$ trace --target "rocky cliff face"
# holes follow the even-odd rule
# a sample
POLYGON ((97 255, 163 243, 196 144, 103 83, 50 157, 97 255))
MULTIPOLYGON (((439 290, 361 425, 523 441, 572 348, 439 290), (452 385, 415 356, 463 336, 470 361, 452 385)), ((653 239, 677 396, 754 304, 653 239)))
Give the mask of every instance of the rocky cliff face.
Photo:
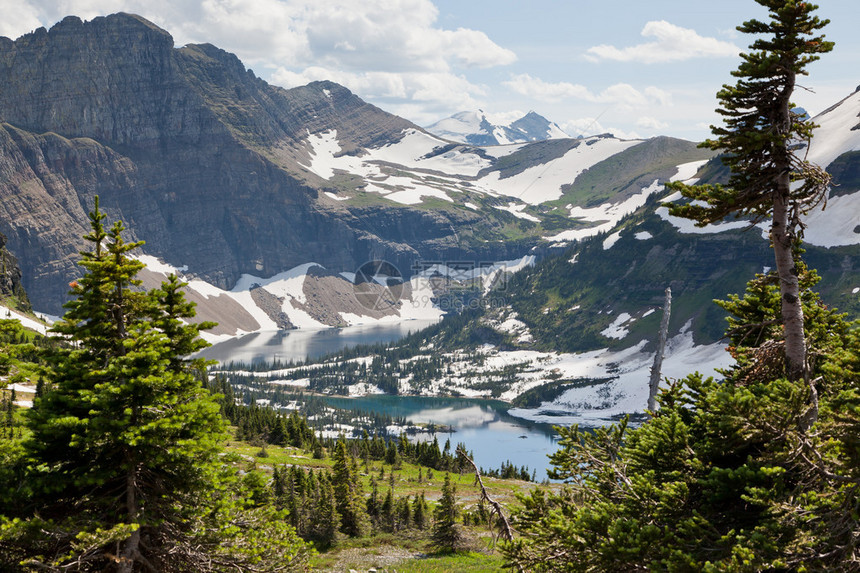
POLYGON ((29 301, 21 283, 22 274, 16 259, 5 249, 6 238, 0 233, 0 297, 12 296, 19 300, 17 306, 25 308, 25 310, 29 309, 29 301))
MULTIPOLYGON (((229 289, 243 272, 265 277, 312 260, 334 270, 352 270, 372 257, 390 260, 407 272, 414 259, 452 256, 501 258, 523 250, 526 246, 480 246, 480 254, 459 239, 449 214, 399 206, 376 211, 319 200, 326 183, 306 168, 309 153, 303 141, 309 133, 335 129, 343 154, 358 153, 367 145, 397 141, 410 123, 370 106, 336 83, 320 82, 292 90, 276 88, 255 77, 236 57, 208 44, 174 48, 171 36, 138 16, 119 14, 86 22, 70 16, 47 31, 43 28, 14 41, 0 37, 0 231, 8 236, 8 249, 21 260, 24 284, 38 308, 59 313, 69 281, 80 273, 75 263, 95 194, 110 218, 125 221, 129 239, 146 239, 145 251, 229 289)), ((467 223, 481 221, 478 213, 456 215, 467 223)))

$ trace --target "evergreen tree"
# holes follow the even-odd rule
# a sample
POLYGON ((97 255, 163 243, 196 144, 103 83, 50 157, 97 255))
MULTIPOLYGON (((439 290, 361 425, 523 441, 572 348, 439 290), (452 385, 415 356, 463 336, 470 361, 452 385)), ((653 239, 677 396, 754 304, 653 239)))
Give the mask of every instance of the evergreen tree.
POLYGON ((453 552, 461 548, 464 538, 462 529, 457 520, 459 510, 456 500, 456 487, 451 483, 450 476, 446 472, 440 499, 434 511, 434 523, 432 535, 432 546, 441 552, 453 552))
POLYGON ((398 530, 407 529, 411 527, 412 523, 412 513, 408 495, 397 499, 396 506, 396 522, 395 529, 398 530))
POLYGON ((422 530, 426 528, 427 524, 427 505, 423 491, 421 493, 416 495, 413 501, 413 507, 412 511, 414 524, 417 529, 422 530))
POLYGON ((24 356, 33 353, 34 345, 25 341, 24 330, 20 322, 15 319, 0 319, 0 375, 4 376, 6 384, 0 379, 0 408, 6 412, 2 423, 5 427, 5 431, 0 427, 0 520, 5 512, 2 508, 14 508, 22 501, 22 491, 26 490, 28 481, 24 476, 24 469, 27 464, 22 447, 20 422, 14 413, 19 409, 15 405, 16 395, 14 384, 23 378, 33 377, 23 373, 33 366, 25 361, 24 356), (9 383, 13 384, 12 388, 7 387, 9 383))
POLYGON ((319 474, 319 494, 318 501, 311 517, 311 523, 312 539, 322 548, 326 548, 332 545, 336 540, 338 531, 340 527, 340 517, 336 508, 335 492, 329 474, 319 474))
POLYGON ((821 202, 826 194, 830 178, 823 170, 801 158, 797 148, 800 143, 808 145, 815 125, 793 111, 792 97, 798 75, 806 75, 805 67, 834 46, 818 33, 828 22, 813 15, 817 5, 797 0, 755 0, 769 10, 770 22, 751 20, 738 27, 739 31, 757 36, 749 52, 741 54, 742 62, 733 75, 739 79, 735 86, 725 85, 717 96, 722 106, 717 110, 725 119, 725 127, 711 127, 715 138, 704 142, 703 146, 724 152, 723 162, 730 167, 731 175, 727 185, 707 185, 689 186, 679 182, 668 185, 695 202, 683 205, 669 204, 671 214, 695 219, 700 226, 715 222, 731 214, 751 217, 756 222, 770 218, 771 223, 770 236, 780 283, 781 319, 784 331, 784 349, 787 376, 794 381, 804 376, 806 353, 802 308, 793 252, 802 237, 803 226, 799 217, 821 202))
POLYGON ((379 520, 382 531, 391 532, 395 530, 396 514, 395 501, 392 489, 389 488, 383 501, 380 508, 380 518, 379 520))
POLYGON ((285 496, 286 496, 286 490, 284 476, 286 472, 286 467, 283 468, 283 473, 276 464, 273 468, 272 483, 272 489, 274 498, 277 505, 282 508, 285 496))
POLYGON ((33 567, 128 572, 144 569, 164 571, 212 570, 213 563, 252 563, 270 555, 285 566, 301 562, 304 549, 291 530, 274 525, 265 536, 258 534, 269 526, 246 514, 245 527, 231 527, 230 520, 245 508, 224 491, 226 475, 218 459, 224 427, 219 408, 194 371, 203 364, 184 357, 203 346, 198 337, 199 326, 186 321, 194 315, 193 306, 184 300, 175 276, 150 294, 140 289, 135 274, 144 266, 128 254, 143 243, 125 243, 119 221, 106 231, 97 199, 90 217, 91 231, 85 237, 92 249, 81 254, 85 275, 71 285, 73 298, 66 306, 68 312, 53 330, 65 336, 70 345, 55 352, 50 388, 27 414, 32 436, 24 445, 33 467, 28 479, 31 509, 39 517, 27 517, 0 531, 0 554, 5 543, 23 543, 16 536, 29 534, 29 562, 33 567))
POLYGON ((378 524, 380 505, 377 480, 371 475, 370 480, 371 493, 366 503, 367 508, 367 512, 372 521, 378 524))
POLYGON ((365 535, 369 532, 370 526, 358 471, 357 462, 347 449, 345 438, 341 436, 336 445, 332 456, 334 463, 333 468, 334 494, 336 502, 337 510, 341 518, 341 531, 345 534, 352 537, 360 537, 365 535))
MULTIPOLYGON (((559 493, 538 489, 521 498, 524 506, 515 519, 521 538, 503 547, 509 560, 535 572, 612 571, 645 568, 685 571, 860 571, 860 535, 855 514, 860 501, 860 329, 827 306, 807 287, 802 298, 812 364, 810 370, 820 387, 820 415, 810 427, 806 382, 785 378, 780 353, 771 352, 777 331, 767 317, 779 316, 780 293, 774 276, 760 275, 750 283, 746 293, 719 303, 730 312, 730 348, 737 361, 721 382, 695 374, 671 385, 658 399, 661 407, 647 423, 632 431, 625 423, 591 432, 561 427, 561 449, 553 455, 550 477, 569 482, 559 493)), ((811 288, 817 277, 801 267, 800 283, 811 288)))
POLYGON ((392 471, 395 469, 400 469, 402 466, 402 462, 401 455, 396 446, 394 441, 390 441, 387 448, 385 458, 385 462, 391 466, 392 471))

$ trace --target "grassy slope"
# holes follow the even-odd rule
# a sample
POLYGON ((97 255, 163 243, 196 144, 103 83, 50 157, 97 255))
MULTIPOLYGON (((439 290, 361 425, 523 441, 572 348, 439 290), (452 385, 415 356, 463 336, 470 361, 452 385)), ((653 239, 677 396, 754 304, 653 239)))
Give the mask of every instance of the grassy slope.
MULTIPOLYGON (((379 533, 360 539, 342 539, 331 549, 315 556, 311 563, 315 570, 330 571, 366 570, 375 567, 407 572, 422 573, 473 571, 478 572, 502 571, 503 561, 501 555, 492 549, 492 537, 486 527, 468 526, 467 531, 473 551, 451 555, 435 554, 429 542, 430 530, 399 532, 395 534, 379 533)), ((266 445, 263 457, 261 447, 234 440, 227 443, 227 451, 238 456, 236 462, 248 470, 257 470, 271 474, 273 466, 292 465, 316 469, 330 469, 333 464, 331 458, 313 459, 311 453, 297 448, 266 445)), ((413 496, 422 492, 429 503, 431 516, 436 501, 440 498, 444 472, 434 471, 431 479, 426 478, 427 468, 420 468, 424 478, 419 482, 419 466, 404 462, 399 469, 394 470, 394 497, 413 496)), ((490 496, 507 507, 517 503, 515 495, 536 485, 518 480, 505 480, 485 477, 483 480, 490 496)), ((470 509, 480 499, 480 491, 473 474, 452 473, 451 477, 461 509, 470 509)), ((381 461, 372 461, 367 465, 359 463, 365 494, 369 494, 371 475, 376 478, 380 495, 384 497, 391 482, 392 466, 381 461)))
POLYGON ((667 180, 676 173, 676 166, 689 162, 707 159, 713 156, 713 152, 696 148, 696 143, 667 137, 657 137, 623 151, 595 165, 581 173, 572 184, 562 187, 563 196, 551 204, 558 205, 571 204, 589 207, 595 206, 614 198, 620 193, 638 192, 640 188, 647 187, 656 179, 667 180))
MULTIPOLYGON (((671 333, 677 333, 691 318, 695 342, 702 344, 720 340, 725 328, 725 312, 713 303, 713 299, 725 299, 729 293, 742 293, 747 282, 766 267, 774 267, 773 254, 759 229, 736 230, 707 234, 681 234, 669 223, 650 213, 655 205, 651 203, 619 224, 620 237, 610 249, 604 249, 605 235, 579 242, 562 255, 545 258, 533 268, 520 271, 508 281, 503 292, 492 293, 493 306, 511 307, 528 326, 535 340, 530 346, 545 351, 583 351, 606 347, 626 347, 633 341, 656 338, 661 313, 655 312, 633 323, 628 336, 621 340, 606 338, 600 334, 622 311, 635 316, 662 306, 665 288, 671 286, 673 293, 671 333), (635 235, 648 232, 651 237, 640 240, 635 235)), ((852 292, 860 275, 860 245, 830 249, 808 246, 804 259, 823 276, 817 288, 824 300, 854 318, 860 317, 860 301, 852 292)), ((476 320, 464 325, 452 319, 450 329, 444 320, 435 339, 438 348, 452 349, 456 346, 486 338, 477 332, 484 326, 476 320)))
MULTIPOLYGON (((477 573, 502 571, 503 558, 493 547, 493 537, 486 527, 468 526, 466 530, 472 549, 467 552, 447 555, 435 553, 430 544, 430 528, 420 531, 410 530, 394 534, 378 533, 359 539, 343 538, 329 550, 315 555, 311 561, 312 571, 347 571, 351 569, 365 571, 371 568, 394 569, 400 572, 431 573, 473 571, 477 573)), ((332 459, 315 460, 310 453, 293 447, 265 446, 266 457, 260 457, 261 448, 242 441, 231 440, 226 445, 227 457, 236 467, 245 471, 260 471, 270 475, 274 465, 296 465, 307 468, 328 469, 332 467, 332 459)), ((394 493, 396 497, 411 496, 423 492, 430 506, 428 519, 440 495, 445 472, 434 471, 432 479, 418 480, 419 468, 415 464, 403 463, 401 468, 394 471, 394 493)), ((504 480, 484 477, 483 481, 491 496, 507 508, 516 503, 515 494, 536 485, 516 480, 504 480)), ((452 473, 451 478, 461 510, 473 507, 481 495, 475 482, 474 475, 452 473)), ((360 464, 365 493, 369 495, 371 474, 377 478, 379 492, 383 498, 389 487, 392 466, 383 462, 371 462, 367 470, 360 464), (380 473, 385 473, 385 478, 379 479, 380 473)), ((30 436, 23 424, 23 408, 15 408, 15 442, 26 439, 30 436)), ((427 468, 422 468, 423 475, 427 476, 427 468)), ((0 439, 7 440, 5 433, 0 439)))

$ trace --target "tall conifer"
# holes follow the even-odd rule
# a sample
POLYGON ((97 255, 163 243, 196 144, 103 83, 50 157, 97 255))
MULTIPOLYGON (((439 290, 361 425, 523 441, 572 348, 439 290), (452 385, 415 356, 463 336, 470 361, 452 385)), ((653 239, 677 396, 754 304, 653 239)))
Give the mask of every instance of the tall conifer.
POLYGON ((770 220, 770 236, 780 283, 781 307, 787 375, 793 380, 802 379, 806 366, 806 349, 800 291, 794 254, 803 233, 803 225, 800 217, 824 199, 830 180, 829 176, 817 166, 805 160, 802 149, 809 144, 815 124, 793 110, 792 98, 798 76, 806 75, 806 66, 834 47, 818 33, 828 22, 812 14, 819 7, 809 2, 794 0, 755 0, 769 10, 770 21, 749 20, 737 28, 740 32, 757 36, 747 53, 741 54, 742 62, 733 75, 739 79, 735 85, 725 85, 717 95, 721 107, 716 111, 725 118, 723 127, 711 126, 715 138, 705 141, 702 146, 723 152, 723 162, 730 167, 731 175, 727 185, 703 185, 689 186, 679 182, 668 185, 695 202, 682 205, 670 204, 671 214, 693 219, 701 226, 719 221, 730 215, 750 217, 755 222, 770 220))
POLYGON ((225 430, 218 406, 195 373, 203 364, 185 356, 205 345, 197 337, 201 326, 188 322, 195 312, 179 291, 184 285, 173 276, 150 294, 141 289, 135 275, 144 266, 129 254, 143 242, 125 243, 119 221, 106 230, 97 199, 90 217, 91 232, 85 236, 92 249, 82 253, 83 278, 70 284, 72 297, 63 320, 53 328, 70 343, 52 357, 53 373, 49 390, 27 414, 32 437, 24 445, 33 467, 28 480, 34 517, 0 533, 0 555, 6 536, 19 535, 18 530, 39 531, 30 540, 30 565, 44 569, 94 571, 208 571, 272 557, 285 569, 304 560, 304 547, 292 530, 245 514, 242 527, 231 525, 235 515, 246 510, 243 499, 237 499, 221 485, 226 476, 217 456, 225 430))

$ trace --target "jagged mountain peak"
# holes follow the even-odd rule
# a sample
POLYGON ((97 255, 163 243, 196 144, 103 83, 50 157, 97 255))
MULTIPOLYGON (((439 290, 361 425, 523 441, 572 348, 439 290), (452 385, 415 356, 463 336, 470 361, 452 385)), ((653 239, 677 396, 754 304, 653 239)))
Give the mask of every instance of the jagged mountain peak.
MULTIPOLYGON (((351 272, 369 260, 388 260, 406 274, 420 260, 511 260, 604 231, 662 187, 658 184, 675 175, 679 166, 710 157, 692 143, 659 138, 644 141, 599 137, 554 139, 553 124, 535 112, 503 119, 478 109, 449 118, 461 132, 482 132, 487 139, 477 146, 442 140, 408 121, 367 103, 345 87, 326 80, 291 89, 275 87, 256 77, 236 56, 205 42, 176 48, 169 34, 136 15, 120 14, 86 22, 71 16, 52 28, 0 43, 0 171, 9 175, 0 180, 0 231, 10 239, 8 248, 21 262, 24 284, 40 308, 57 313, 66 295, 65 285, 79 274, 75 262, 94 194, 112 220, 123 219, 132 239, 146 239, 146 251, 221 289, 231 289, 243 273, 266 278, 313 261, 336 273, 351 272)), ((853 181, 853 163, 844 167, 842 182, 853 181)))
POLYGON ((454 141, 480 146, 522 143, 569 137, 558 125, 533 111, 513 121, 498 119, 479 109, 475 111, 462 111, 428 126, 426 130, 440 137, 454 141))
MULTIPOLYGON (((146 239, 146 251, 218 287, 229 290, 243 274, 268 277, 314 260, 337 272, 354 270, 368 260, 387 260, 408 272, 416 259, 465 258, 506 260, 523 255, 532 244, 465 239, 460 226, 488 227, 496 221, 466 207, 437 210, 412 208, 425 195, 446 196, 444 191, 427 187, 413 193, 411 180, 423 180, 424 173, 404 178, 391 161, 414 162, 413 150, 398 146, 407 134, 422 142, 420 156, 446 144, 410 122, 367 103, 344 87, 326 80, 291 89, 272 86, 250 72, 236 56, 207 43, 175 47, 171 35, 136 15, 119 14, 86 21, 70 16, 48 30, 40 29, 16 40, 0 39, 0 173, 0 231, 9 238, 8 250, 20 257, 24 285, 39 308, 57 314, 67 296, 66 284, 81 274, 76 264, 94 194, 110 219, 125 222, 128 240, 146 239), (368 180, 355 169, 370 149, 381 150, 368 180)), ((470 153, 463 156, 466 167, 489 162, 470 153)))
POLYGON ((42 26, 20 37, 16 40, 26 42, 33 39, 37 39, 48 35, 59 36, 71 34, 90 33, 96 31, 100 33, 106 30, 121 30, 128 31, 134 29, 145 31, 164 38, 172 38, 169 33, 145 18, 137 14, 121 12, 108 15, 96 17, 91 20, 86 21, 75 15, 66 16, 48 29, 42 26))

